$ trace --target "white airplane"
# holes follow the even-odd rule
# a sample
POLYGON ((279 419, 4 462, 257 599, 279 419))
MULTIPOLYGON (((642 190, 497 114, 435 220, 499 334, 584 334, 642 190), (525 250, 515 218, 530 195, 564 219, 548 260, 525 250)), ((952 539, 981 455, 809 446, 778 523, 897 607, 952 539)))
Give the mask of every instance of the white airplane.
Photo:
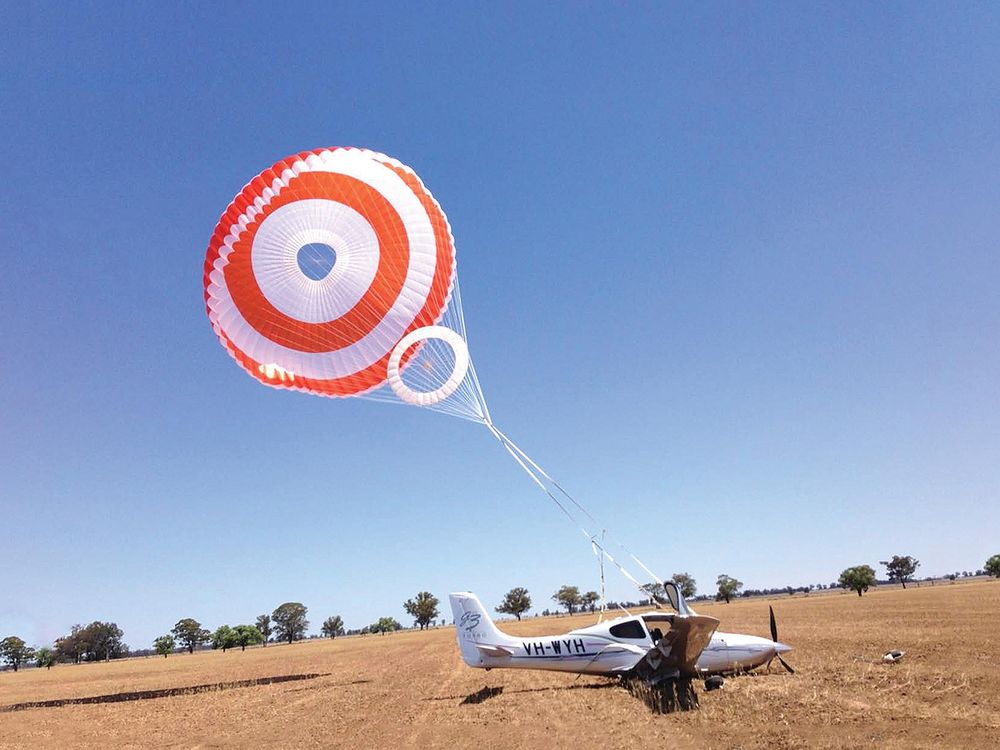
POLYGON ((780 656, 792 648, 777 641, 776 624, 771 611, 771 639, 717 631, 719 621, 715 618, 696 614, 686 603, 678 588, 670 581, 665 588, 677 613, 654 612, 641 615, 627 615, 559 635, 514 638, 498 629, 477 597, 469 592, 450 594, 459 648, 464 661, 470 667, 486 669, 503 668, 538 669, 622 678, 630 683, 639 680, 647 686, 660 689, 659 700, 664 711, 676 705, 687 709, 698 703, 690 684, 693 679, 705 679, 706 690, 722 687, 722 676, 751 670, 777 659, 790 672, 794 671, 780 656))

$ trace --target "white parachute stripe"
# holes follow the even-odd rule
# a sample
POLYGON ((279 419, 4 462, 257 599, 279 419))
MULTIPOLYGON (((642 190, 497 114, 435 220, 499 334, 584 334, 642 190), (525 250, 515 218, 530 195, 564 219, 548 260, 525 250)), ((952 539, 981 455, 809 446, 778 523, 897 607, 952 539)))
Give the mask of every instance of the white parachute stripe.
POLYGON ((252 252, 254 274, 264 295, 273 306, 290 317, 309 323, 323 323, 340 317, 351 309, 364 295, 376 275, 379 257, 378 239, 370 224, 354 209, 334 201, 315 199, 297 201, 279 208, 262 222, 255 236, 252 252), (336 251, 336 262, 328 275, 320 280, 314 280, 302 273, 298 263, 298 250, 309 243, 324 243, 336 251), (337 226, 336 233, 325 227, 337 226))

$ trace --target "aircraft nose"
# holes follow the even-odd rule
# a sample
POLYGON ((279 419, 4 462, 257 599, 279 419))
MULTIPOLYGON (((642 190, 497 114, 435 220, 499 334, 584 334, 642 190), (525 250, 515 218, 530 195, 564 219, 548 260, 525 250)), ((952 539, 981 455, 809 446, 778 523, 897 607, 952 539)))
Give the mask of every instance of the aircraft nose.
POLYGON ((793 650, 791 646, 778 642, 774 642, 774 646, 776 654, 781 654, 789 652, 793 650))

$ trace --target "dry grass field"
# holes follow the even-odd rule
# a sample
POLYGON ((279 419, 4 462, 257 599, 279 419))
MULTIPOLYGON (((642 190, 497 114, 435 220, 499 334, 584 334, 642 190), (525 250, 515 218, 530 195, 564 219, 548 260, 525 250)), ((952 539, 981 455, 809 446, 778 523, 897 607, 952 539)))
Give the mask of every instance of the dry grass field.
MULTIPOLYGON (((0 674, 0 748, 142 747, 201 748, 370 748, 513 748, 588 747, 794 748, 799 747, 1000 748, 1000 581, 876 590, 862 598, 845 594, 701 605, 698 611, 718 617, 724 630, 767 635, 767 604, 775 605, 781 639, 796 648, 789 656, 797 674, 780 671, 728 680, 723 690, 701 695, 701 710, 658 716, 612 681, 550 673, 471 670, 460 661, 452 628, 301 643, 225 653, 213 652, 0 674), (93 697, 150 690, 142 699, 13 709, 16 704, 93 697), (879 656, 893 647, 908 651, 899 665, 880 665, 879 656), (250 685, 256 679, 301 675, 301 679, 250 685), (489 685, 492 696, 476 704, 467 700, 489 685)), ((516 635, 561 631, 593 622, 592 615, 570 618, 537 618, 502 626, 516 635)))

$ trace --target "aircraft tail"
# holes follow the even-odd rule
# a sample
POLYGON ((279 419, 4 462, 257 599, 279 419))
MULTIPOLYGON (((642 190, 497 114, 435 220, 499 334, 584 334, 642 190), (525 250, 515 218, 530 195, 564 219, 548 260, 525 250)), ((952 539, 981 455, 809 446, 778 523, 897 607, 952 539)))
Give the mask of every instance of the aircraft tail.
POLYGON ((497 666, 513 654, 517 641, 499 630, 476 595, 468 592, 450 593, 449 598, 453 613, 458 644, 463 659, 468 666, 483 668, 497 666))

